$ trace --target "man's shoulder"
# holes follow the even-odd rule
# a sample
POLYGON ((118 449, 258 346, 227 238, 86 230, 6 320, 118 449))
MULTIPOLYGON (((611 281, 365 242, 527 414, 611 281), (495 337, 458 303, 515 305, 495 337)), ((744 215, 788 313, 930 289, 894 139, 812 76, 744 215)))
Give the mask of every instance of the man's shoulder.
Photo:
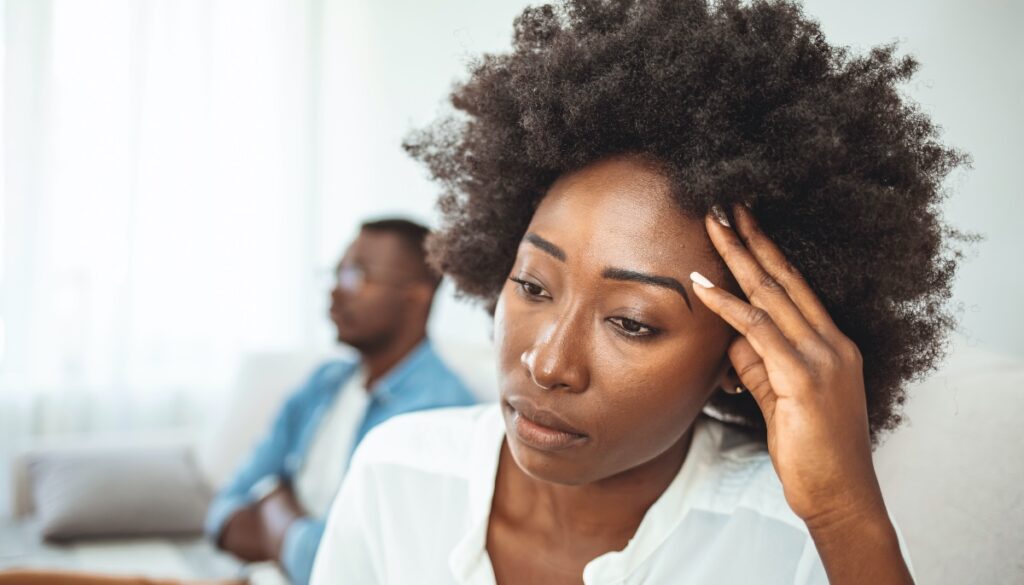
POLYGON ((302 382, 291 392, 282 408, 293 420, 297 417, 304 419, 313 411, 332 400, 345 380, 355 372, 358 367, 358 362, 344 358, 333 358, 319 363, 302 382))
POLYGON ((416 392, 412 394, 427 401, 436 406, 468 406, 477 402, 475 395, 459 376, 432 347, 427 346, 424 358, 416 361, 414 366, 403 380, 403 384, 410 385, 416 392))
POLYGON ((491 404, 441 408, 404 414, 392 418, 370 431, 357 450, 353 464, 369 467, 386 467, 456 475, 464 475, 467 464, 480 442, 501 436, 503 429, 500 412, 496 404, 491 404))
POLYGON ((358 358, 343 356, 339 356, 330 358, 320 362, 314 369, 310 379, 336 378, 347 376, 356 370, 360 364, 358 358))
POLYGON ((359 363, 357 359, 345 357, 334 357, 323 361, 316 365, 303 383, 294 394, 323 392, 336 390, 338 385, 357 370, 359 363))

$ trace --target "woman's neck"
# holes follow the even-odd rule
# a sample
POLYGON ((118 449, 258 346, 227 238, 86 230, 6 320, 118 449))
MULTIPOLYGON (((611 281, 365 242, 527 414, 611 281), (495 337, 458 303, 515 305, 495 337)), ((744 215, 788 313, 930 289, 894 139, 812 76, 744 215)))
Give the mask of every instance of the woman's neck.
POLYGON ((506 443, 501 452, 492 512, 528 533, 553 542, 573 542, 595 539, 612 543, 607 551, 622 549, 633 536, 647 511, 669 486, 678 473, 688 451, 693 432, 693 426, 675 444, 652 460, 611 477, 584 485, 574 486, 551 483, 529 476, 516 463, 506 443))

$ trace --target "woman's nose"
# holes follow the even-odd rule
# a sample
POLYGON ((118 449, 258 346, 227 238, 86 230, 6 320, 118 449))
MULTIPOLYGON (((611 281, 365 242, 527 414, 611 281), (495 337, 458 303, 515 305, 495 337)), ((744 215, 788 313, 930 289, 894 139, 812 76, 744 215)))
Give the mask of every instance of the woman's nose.
POLYGON ((584 391, 589 386, 589 373, 586 357, 586 347, 582 340, 588 338, 577 327, 571 319, 564 319, 552 323, 541 331, 534 343, 521 354, 520 360, 534 384, 545 390, 561 389, 576 392, 584 391))

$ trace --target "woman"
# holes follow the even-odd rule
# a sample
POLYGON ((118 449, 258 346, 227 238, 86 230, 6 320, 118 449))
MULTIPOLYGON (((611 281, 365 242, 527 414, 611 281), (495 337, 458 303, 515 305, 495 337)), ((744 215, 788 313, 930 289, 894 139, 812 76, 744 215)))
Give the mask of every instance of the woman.
POLYGON ((912 579, 870 460, 873 439, 898 425, 903 383, 935 364, 951 320, 944 308, 955 266, 949 230, 935 213, 942 179, 964 156, 940 144, 931 122, 894 89, 916 66, 887 46, 860 57, 831 46, 797 5, 782 1, 707 4, 698 0, 579 1, 525 11, 516 21, 513 52, 483 57, 451 100, 463 114, 412 137, 406 147, 444 184, 444 228, 429 248, 434 260, 464 292, 493 306, 501 399, 495 406, 409 416, 386 425, 365 441, 332 508, 312 583, 911 583, 912 579))

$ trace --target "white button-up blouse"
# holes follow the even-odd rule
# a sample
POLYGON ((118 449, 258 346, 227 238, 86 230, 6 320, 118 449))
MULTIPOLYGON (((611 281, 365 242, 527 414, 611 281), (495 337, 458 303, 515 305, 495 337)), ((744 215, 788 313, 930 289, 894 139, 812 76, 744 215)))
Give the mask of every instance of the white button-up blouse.
MULTIPOLYGON (((349 472, 331 509, 313 570, 312 585, 430 584, 495 585, 495 577, 485 547, 487 528, 499 455, 506 431, 498 405, 436 410, 397 417, 372 431, 357 450, 349 472)), ((804 524, 789 508, 764 445, 721 423, 701 418, 697 424, 687 458, 669 487, 647 512, 633 538, 623 550, 604 554, 587 563, 582 578, 586 585, 638 584, 779 585, 827 584, 826 574, 804 524)))

